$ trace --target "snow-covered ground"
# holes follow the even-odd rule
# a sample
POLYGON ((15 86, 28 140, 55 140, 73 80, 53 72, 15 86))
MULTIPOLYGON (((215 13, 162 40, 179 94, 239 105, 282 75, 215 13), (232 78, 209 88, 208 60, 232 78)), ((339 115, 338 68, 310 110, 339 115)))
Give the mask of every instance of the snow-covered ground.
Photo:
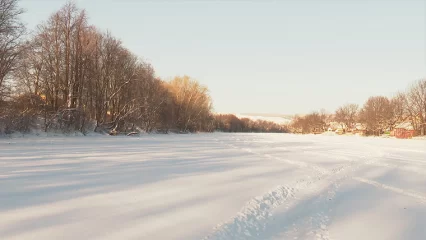
POLYGON ((187 135, 150 135, 138 137, 111 137, 101 136, 79 137, 33 137, 9 139, 0 139, 0 239, 215 239, 355 239, 359 240, 426 239, 426 141, 336 136, 303 136, 279 134, 217 134, 187 135))

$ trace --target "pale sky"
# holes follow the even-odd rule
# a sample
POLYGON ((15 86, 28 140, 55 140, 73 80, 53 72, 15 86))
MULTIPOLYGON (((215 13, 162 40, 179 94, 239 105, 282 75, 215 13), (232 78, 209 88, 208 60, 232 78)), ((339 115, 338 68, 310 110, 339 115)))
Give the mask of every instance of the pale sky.
MULTIPOLYGON (((158 76, 166 79, 178 75, 188 75, 208 86, 217 112, 240 113, 275 113, 286 114, 305 113, 323 108, 331 112, 344 103, 363 103, 369 96, 378 95, 392 96, 397 91, 406 89, 409 84, 426 76, 426 1, 422 0, 260 0, 233 1, 214 0, 187 1, 183 0, 77 0, 78 6, 87 10, 91 23, 104 30, 109 30, 133 52, 153 65, 158 76)), ((67 0, 21 0, 21 5, 27 11, 23 17, 29 28, 34 29, 37 24, 45 20, 67 0)))

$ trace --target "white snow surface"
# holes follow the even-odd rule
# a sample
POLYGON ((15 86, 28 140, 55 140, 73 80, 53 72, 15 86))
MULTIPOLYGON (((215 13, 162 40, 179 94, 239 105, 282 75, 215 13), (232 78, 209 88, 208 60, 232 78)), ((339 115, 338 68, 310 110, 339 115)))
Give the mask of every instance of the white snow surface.
POLYGON ((0 239, 191 239, 312 239, 359 240, 426 239, 426 141, 338 136, 305 136, 282 134, 217 134, 145 135, 138 137, 91 136, 87 137, 32 137, 0 139, 0 239))

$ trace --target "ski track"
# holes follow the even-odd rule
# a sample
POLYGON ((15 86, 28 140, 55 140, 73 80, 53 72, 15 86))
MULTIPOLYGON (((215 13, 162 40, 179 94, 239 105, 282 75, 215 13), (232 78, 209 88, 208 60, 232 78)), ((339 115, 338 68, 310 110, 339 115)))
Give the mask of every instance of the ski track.
MULTIPOLYGON (((420 173, 425 173, 416 169, 411 169, 406 166, 403 167, 392 164, 381 162, 379 159, 385 155, 383 152, 367 145, 364 146, 370 150, 368 155, 361 156, 364 160, 349 161, 351 156, 357 156, 356 154, 352 154, 342 151, 343 155, 337 155, 335 159, 346 160, 350 163, 342 165, 330 170, 308 163, 300 161, 294 161, 273 156, 269 154, 258 153, 249 148, 244 148, 218 140, 217 141, 233 149, 237 149, 262 157, 285 162, 303 168, 307 168, 314 171, 316 175, 312 177, 308 177, 308 180, 302 179, 297 181, 295 187, 284 186, 280 186, 264 195, 255 198, 245 205, 242 211, 238 213, 236 217, 225 223, 220 224, 216 226, 212 234, 208 235, 204 240, 211 239, 219 240, 232 239, 252 239, 257 237, 264 231, 269 219, 272 215, 272 210, 285 203, 290 199, 296 200, 297 193, 310 188, 314 184, 328 178, 330 186, 326 194, 320 195, 315 204, 319 205, 323 205, 322 211, 314 213, 308 219, 308 223, 309 228, 302 231, 308 232, 308 236, 313 237, 318 240, 332 240, 328 229, 332 221, 328 214, 332 209, 332 203, 337 191, 339 190, 341 183, 348 179, 352 179, 361 183, 371 185, 375 187, 410 197, 417 200, 422 203, 426 203, 426 197, 419 193, 390 186, 366 179, 352 176, 352 173, 364 165, 371 165, 389 168, 393 168, 420 173)), ((286 236, 302 234, 298 228, 293 226, 284 233, 286 236)), ((321 153, 315 152, 303 152, 314 155, 321 153)))
MULTIPOLYGON (((322 180, 327 177, 343 172, 344 170, 351 169, 356 161, 352 161, 348 164, 330 170, 299 161, 298 162, 275 157, 271 155, 258 153, 250 149, 237 147, 236 145, 225 143, 216 139, 220 143, 234 149, 238 149, 258 156, 262 156, 266 158, 282 161, 303 168, 307 168, 314 171, 315 176, 309 176, 308 179, 301 179, 297 181, 295 187, 290 187, 280 186, 276 189, 264 195, 255 198, 244 206, 243 210, 238 213, 237 216, 227 222, 220 224, 214 228, 213 233, 204 238, 205 240, 210 239, 222 240, 229 239, 245 239, 256 238, 264 229, 270 216, 272 216, 271 210, 283 204, 290 198, 295 198, 296 194, 301 191, 309 188, 314 184, 322 180), (291 189, 291 194, 287 191, 282 191, 282 189, 291 189)), ((323 220, 328 218, 325 214, 319 221, 321 222, 320 227, 322 233, 318 233, 319 239, 329 240, 328 235, 327 227, 329 220, 323 220)), ((317 232, 317 230, 312 230, 312 232, 317 232)))
POLYGON ((407 196, 419 201, 420 203, 425 204, 426 202, 426 196, 425 196, 420 193, 413 191, 409 190, 405 190, 400 188, 395 187, 384 184, 374 181, 363 178, 355 177, 353 177, 353 179, 359 182, 366 184, 371 185, 378 188, 391 191, 399 194, 407 196))
MULTIPOLYGON (((307 164, 288 160, 283 160, 286 162, 302 168, 310 168, 318 173, 317 176, 299 180, 296 182, 295 187, 280 186, 262 196, 259 196, 248 202, 238 214, 232 219, 215 227, 212 233, 205 237, 204 240, 211 239, 219 240, 232 239, 252 239, 258 237, 266 227, 267 221, 272 215, 271 211, 277 207, 285 203, 290 198, 295 198, 296 193, 303 189, 307 188, 315 182, 320 180, 325 176, 330 174, 330 171, 317 167, 311 167, 307 164)), ((263 156, 270 159, 280 160, 268 154, 261 154, 246 148, 240 148, 234 145, 225 143, 216 139, 220 143, 234 149, 238 149, 258 156, 263 156)), ((342 169, 340 168, 335 171, 339 171, 342 169)))

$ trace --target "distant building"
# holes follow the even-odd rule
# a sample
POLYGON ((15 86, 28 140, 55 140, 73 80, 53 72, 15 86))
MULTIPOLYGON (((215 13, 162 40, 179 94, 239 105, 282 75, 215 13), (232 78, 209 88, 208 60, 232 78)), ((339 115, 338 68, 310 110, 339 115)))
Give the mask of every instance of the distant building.
POLYGON ((367 129, 365 125, 360 123, 356 123, 352 130, 352 133, 356 135, 360 135, 362 136, 366 135, 367 131, 367 129))
POLYGON ((410 122, 403 122, 395 127, 394 134, 395 137, 398 138, 403 139, 407 139, 411 138, 415 136, 415 132, 414 128, 410 122))
POLYGON ((328 125, 327 131, 330 132, 334 132, 338 134, 342 134, 345 133, 345 132, 347 128, 345 124, 344 123, 334 122, 330 122, 328 125))

